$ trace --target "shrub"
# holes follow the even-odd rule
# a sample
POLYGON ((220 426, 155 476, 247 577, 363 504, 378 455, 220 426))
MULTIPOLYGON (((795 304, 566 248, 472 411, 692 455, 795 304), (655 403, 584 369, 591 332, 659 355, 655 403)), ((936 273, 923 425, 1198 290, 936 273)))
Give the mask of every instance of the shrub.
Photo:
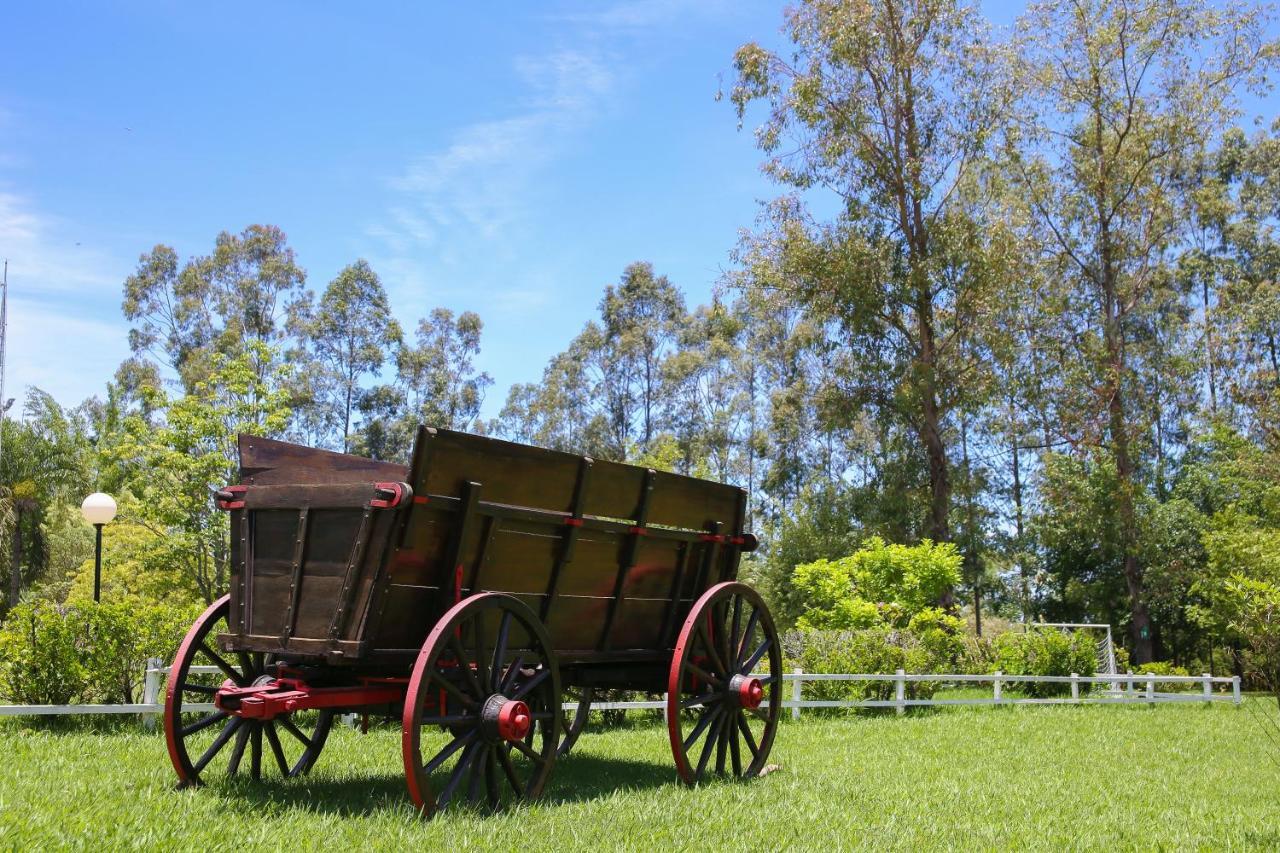
MULTIPOLYGON (((1008 632, 996 638, 994 645, 997 668, 1004 673, 1013 675, 1068 676, 1073 673, 1083 676, 1092 676, 1096 670, 1096 645, 1092 639, 1078 632, 1044 630, 1022 633, 1008 632)), ((1069 692, 1070 684, 1019 684, 1015 688, 1034 697, 1062 695, 1069 692)))
POLYGON ((195 614, 184 608, 171 608, 135 601, 59 605, 45 601, 33 601, 15 608, 0 628, 0 693, 13 701, 26 704, 125 703, 139 701, 148 656, 170 661, 195 614))
MULTIPOLYGON (((790 632, 783 641, 787 668, 798 666, 808 673, 847 673, 892 674, 899 669, 915 674, 953 672, 963 655, 964 646, 960 620, 932 608, 916 615, 908 629, 896 629, 885 625, 859 630, 831 630, 807 629, 790 632)), ((836 701, 889 700, 894 698, 895 688, 891 680, 875 681, 814 681, 805 683, 805 698, 836 701)), ((906 686, 907 699, 932 698, 938 686, 936 682, 908 682, 906 686)))
POLYGON ((916 546, 889 544, 873 536, 854 554, 838 560, 821 560, 796 566, 792 577, 794 587, 804 602, 804 611, 797 623, 801 629, 870 629, 881 623, 898 628, 906 627, 912 617, 933 606, 947 590, 959 583, 962 558, 953 544, 926 541, 916 546))
MULTIPOLYGON (((1140 665, 1134 670, 1135 674, 1163 676, 1188 676, 1187 668, 1176 666, 1167 661, 1153 661, 1148 663, 1140 665)), ((1162 692, 1184 692, 1201 689, 1198 685, 1188 682, 1180 683, 1176 682, 1166 683, 1156 682, 1155 689, 1162 692)))

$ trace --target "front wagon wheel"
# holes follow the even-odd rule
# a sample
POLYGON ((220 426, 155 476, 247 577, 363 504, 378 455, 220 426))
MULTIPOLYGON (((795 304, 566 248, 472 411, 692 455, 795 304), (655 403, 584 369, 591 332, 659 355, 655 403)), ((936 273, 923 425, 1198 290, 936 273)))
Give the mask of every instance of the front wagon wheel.
POLYGON ((744 583, 726 582, 712 587, 693 605, 679 635, 669 673, 667 714, 670 740, 680 780, 693 786, 712 774, 745 778, 758 776, 764 768, 775 736, 781 710, 782 664, 779 639, 768 609, 758 594, 744 583))
POLYGON ((531 609, 518 599, 500 593, 482 593, 460 601, 437 622, 419 653, 409 683, 402 720, 402 752, 409 794, 424 817, 461 802, 494 810, 540 796, 556 758, 562 719, 559 673, 549 636, 531 609))
POLYGON ((254 779, 260 779, 265 768, 286 778, 307 773, 319 757, 333 722, 333 711, 322 710, 304 719, 295 714, 283 714, 269 721, 247 719, 219 710, 211 704, 219 687, 228 682, 241 687, 271 679, 269 663, 261 652, 221 653, 213 644, 218 633, 226 631, 230 606, 228 595, 214 602, 192 625, 179 648, 169 672, 163 720, 169 755, 179 778, 179 787, 200 786, 211 772, 223 772, 230 777, 245 771, 254 779))

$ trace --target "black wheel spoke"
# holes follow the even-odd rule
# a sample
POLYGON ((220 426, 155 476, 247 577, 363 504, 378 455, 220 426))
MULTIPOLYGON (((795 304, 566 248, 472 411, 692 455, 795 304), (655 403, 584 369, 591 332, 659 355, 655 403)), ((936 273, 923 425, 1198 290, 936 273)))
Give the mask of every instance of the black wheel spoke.
POLYGON ((245 682, 244 676, 239 672, 219 654, 215 651, 202 639, 198 648, 222 671, 239 686, 244 686, 245 682))
POLYGON ((483 689, 481 695, 487 697, 490 683, 488 665, 489 661, 484 642, 484 610, 478 610, 473 621, 473 630, 475 645, 475 661, 477 678, 483 689))
POLYGON ((242 723, 241 718, 235 717, 230 720, 228 724, 206 750, 199 760, 192 767, 198 775, 228 742, 242 723))
POLYGON ((251 659, 250 654, 244 651, 238 650, 235 653, 243 674, 247 681, 250 681, 261 673, 251 659))
POLYGON ((236 735, 236 741, 230 759, 228 767, 228 775, 233 776, 238 772, 239 766, 242 759, 245 748, 248 742, 249 732, 248 727, 242 725, 236 735))
POLYGON ((708 633, 702 619, 697 622, 697 632, 702 640, 704 646, 709 654, 710 660, 713 665, 718 672, 725 673, 728 671, 720 657, 719 652, 708 633))
POLYGON ((682 700, 679 704, 680 709, 683 710, 700 705, 704 706, 713 704, 723 699, 723 693, 713 692, 693 697, 689 697, 682 700))
POLYGON ((210 696, 216 695, 218 688, 207 685, 195 684, 187 682, 183 682, 180 686, 181 692, 192 692, 210 696))
POLYGON ((507 697, 512 700, 519 700, 524 698, 544 681, 550 677, 551 673, 550 669, 542 668, 524 684, 518 686, 516 690, 507 697))
POLYGON ((497 751, 499 761, 506 777, 515 795, 521 799, 524 795, 524 787, 520 781, 514 765, 511 759, 509 749, 500 747, 497 751))
POLYGON ((290 767, 285 757, 278 735, 272 722, 267 722, 264 727, 266 737, 277 764, 282 776, 286 778, 290 777, 290 767))
POLYGON ((544 764, 546 760, 540 755, 530 746, 523 741, 519 740, 509 741, 514 747, 537 764, 544 764))
MULTIPOLYGON (((728 730, 733 773, 735 777, 741 777, 743 773, 741 757, 741 750, 739 734, 735 726, 727 726, 726 729, 728 730)), ((734 714, 735 723, 738 718, 738 714, 734 714)))
POLYGON ((184 739, 212 725, 218 721, 227 717, 227 713, 220 711, 215 711, 197 721, 186 726, 181 729, 181 734, 184 739))
POLYGON ((277 721, 283 729, 302 743, 306 749, 312 748, 313 743, 312 739, 308 737, 287 717, 278 717, 277 721))
POLYGON ((503 610, 497 635, 490 669, 491 679, 489 683, 493 691, 497 692, 502 679, 503 672, 502 665, 506 654, 512 615, 510 611, 503 610))
POLYGON ((724 679, 707 671, 692 661, 686 661, 686 667, 695 676, 713 686, 724 687, 725 683, 724 679))
POLYGON ((262 744, 262 730, 261 725, 254 725, 252 731, 250 743, 251 761, 251 775, 254 780, 261 780, 262 744))
POLYGON ((746 663, 740 667, 740 673, 749 674, 764 654, 769 648, 771 644, 771 640, 766 637, 764 641, 758 646, 746 663))
POLYGON ((424 774, 428 775, 437 769, 460 748, 468 745, 477 737, 474 730, 463 736, 456 737, 436 754, 423 768, 424 774))
POLYGON ((740 645, 740 641, 739 630, 741 626, 741 612, 743 600, 742 596, 734 596, 732 612, 731 628, 728 640, 729 647, 733 650, 727 654, 737 663, 737 651, 740 645))
POLYGON ((472 758, 468 782, 467 797, 469 803, 473 804, 477 803, 481 795, 481 782, 486 770, 489 752, 492 748, 491 744, 481 743, 475 757, 472 758))
POLYGON ((476 700, 462 692, 463 691, 445 677, 441 671, 433 668, 430 674, 430 680, 440 685, 445 692, 465 705, 475 708, 478 704, 476 700))
POLYGON ((457 666, 464 674, 471 688, 473 696, 481 700, 486 696, 471 666, 460 639, 455 636, 450 636, 449 644, 457 659, 457 666))
POLYGON ((742 671, 742 661, 755 630, 758 624, 760 615, 759 609, 753 607, 752 613, 744 630, 741 638, 739 642, 739 646, 735 654, 735 666, 738 671, 742 671))
POLYGON ((717 708, 713 708, 705 712, 694 727, 687 738, 683 742, 683 748, 686 753, 691 749, 701 735, 707 728, 721 713, 721 709, 717 708))
POLYGON ((708 762, 713 751, 720 737, 720 731, 723 725, 723 716, 717 713, 715 722, 712 724, 710 732, 703 747, 695 773, 695 778, 700 780, 703 776, 708 762))
POLYGON ((512 664, 508 667, 499 685, 497 692, 506 695, 513 686, 519 675, 524 662, 524 657, 518 654, 513 660, 512 664))
POLYGON ((744 715, 740 712, 736 713, 738 730, 742 733, 747 746, 752 754, 753 758, 759 755, 759 749, 756 740, 744 715))
POLYGON ((479 744, 473 741, 466 746, 458 763, 455 767, 439 797, 438 807, 442 809, 446 807, 474 759, 479 744))
POLYGON ((731 733, 731 726, 726 721, 722 720, 720 726, 720 732, 717 740, 716 755, 716 772, 722 776, 725 772, 728 743, 728 740, 731 733))
POLYGON ((487 752, 485 764, 485 782, 490 807, 495 810, 501 805, 501 797, 498 777, 497 756, 498 747, 494 746, 487 752))
POLYGON ((474 723, 476 719, 475 715, 465 714, 457 714, 453 715, 447 715, 424 717, 419 720, 420 725, 432 725, 447 726, 468 723, 474 723))

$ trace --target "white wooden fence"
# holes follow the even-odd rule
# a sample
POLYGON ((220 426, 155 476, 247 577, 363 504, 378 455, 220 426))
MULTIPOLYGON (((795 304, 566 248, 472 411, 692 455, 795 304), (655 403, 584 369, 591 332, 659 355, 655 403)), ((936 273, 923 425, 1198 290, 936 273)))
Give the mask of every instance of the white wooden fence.
MULTIPOLYGON (((1130 673, 1100 676, 1031 676, 1002 674, 907 674, 902 669, 893 674, 830 674, 806 673, 798 668, 782 676, 791 686, 790 697, 781 704, 791 711, 792 719, 799 719, 803 708, 893 708, 902 715, 907 708, 965 705, 1136 704, 1183 702, 1242 702, 1240 678, 1236 677, 1143 675, 1130 673), (821 681, 892 682, 894 698, 885 700, 815 700, 803 698, 803 684, 821 681), (907 699, 907 684, 924 682, 958 685, 991 685, 991 697, 907 699), (1004 687, 1019 684, 1070 684, 1070 695, 1056 698, 1006 697, 1004 687), (1193 689, 1189 692, 1157 691, 1156 685, 1183 685, 1193 689), (1081 685, 1096 685, 1096 690, 1082 694, 1081 685)), ((142 703, 107 705, 0 705, 0 716, 110 714, 143 714, 149 727, 154 725, 155 717, 163 708, 161 692, 168 669, 161 660, 151 659, 146 670, 142 703)), ((666 701, 592 702, 593 710, 666 709, 666 701)), ((213 710, 211 702, 184 706, 192 711, 213 710)), ((217 673, 217 666, 191 667, 193 673, 217 673)), ((576 707, 573 703, 565 703, 566 710, 576 707)))

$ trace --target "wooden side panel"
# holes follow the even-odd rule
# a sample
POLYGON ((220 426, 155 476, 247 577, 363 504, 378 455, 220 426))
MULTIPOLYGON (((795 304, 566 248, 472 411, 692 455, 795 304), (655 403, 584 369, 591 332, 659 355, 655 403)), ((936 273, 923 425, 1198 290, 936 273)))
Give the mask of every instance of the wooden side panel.
POLYGON ((238 438, 242 483, 252 485, 288 484, 292 485, 387 481, 406 481, 408 469, 404 466, 357 456, 332 452, 256 436, 241 434, 238 438))
MULTIPOLYGON (((573 455, 454 431, 422 429, 419 435, 418 466, 413 484, 416 494, 460 495, 464 483, 471 481, 483 483, 485 501, 566 513, 573 511, 581 457, 573 455), (423 444, 431 445, 426 453, 423 444)), ((735 522, 742 497, 742 489, 665 472, 655 472, 647 520, 651 524, 701 530, 718 521, 729 531, 735 522)), ((637 519, 646 471, 639 466, 594 460, 581 511, 586 516, 631 520, 637 519)))

